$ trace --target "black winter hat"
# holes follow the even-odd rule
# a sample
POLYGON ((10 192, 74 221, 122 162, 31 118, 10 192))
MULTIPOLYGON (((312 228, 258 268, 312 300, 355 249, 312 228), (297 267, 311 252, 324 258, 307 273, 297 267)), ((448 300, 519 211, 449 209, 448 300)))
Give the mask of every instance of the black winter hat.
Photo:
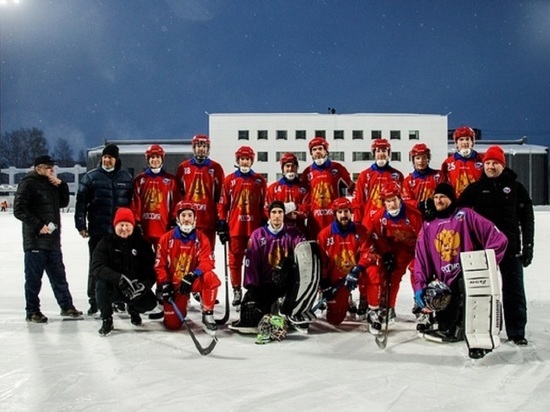
POLYGON ((283 212, 285 211, 285 207, 283 202, 278 200, 274 200, 276 201, 271 202, 269 206, 268 207, 268 211, 270 212, 275 208, 279 208, 283 210, 283 212))
POLYGON ((42 164, 50 166, 56 165, 54 160, 51 156, 47 155, 41 155, 43 156, 39 156, 35 159, 33 164, 34 166, 35 167, 41 164, 42 164))
POLYGON ((106 145, 102 152, 102 156, 106 155, 110 155, 112 157, 116 159, 118 159, 119 155, 119 148, 114 144, 110 144, 106 145))
POLYGON ((434 195, 437 194, 442 194, 449 198, 452 202, 454 202, 458 199, 456 199, 456 195, 454 189, 450 184, 446 183, 439 183, 436 187, 434 191, 434 195))

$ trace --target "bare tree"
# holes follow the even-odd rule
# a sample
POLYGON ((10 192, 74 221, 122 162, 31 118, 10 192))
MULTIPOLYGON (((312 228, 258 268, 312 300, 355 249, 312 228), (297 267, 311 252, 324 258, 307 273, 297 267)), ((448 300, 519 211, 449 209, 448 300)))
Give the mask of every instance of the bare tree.
POLYGON ((53 157, 57 162, 59 166, 66 167, 74 166, 73 151, 67 139, 63 138, 58 138, 53 152, 53 157))
POLYGON ((0 148, 0 162, 3 166, 28 167, 32 166, 34 159, 39 156, 49 153, 47 141, 42 130, 35 128, 21 128, 11 132, 7 132, 2 136, 0 148))

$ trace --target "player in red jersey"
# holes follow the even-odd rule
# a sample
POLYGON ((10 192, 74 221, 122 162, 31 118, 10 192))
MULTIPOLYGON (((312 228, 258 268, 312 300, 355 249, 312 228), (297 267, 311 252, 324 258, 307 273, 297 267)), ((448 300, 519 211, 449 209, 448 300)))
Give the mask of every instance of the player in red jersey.
POLYGON ((329 145, 325 138, 321 137, 315 137, 308 144, 313 163, 305 169, 301 176, 301 182, 309 188, 309 200, 307 204, 308 213, 307 232, 308 239, 315 240, 319 232, 325 227, 329 225, 333 222, 333 212, 331 207, 332 203, 336 198, 348 195, 352 195, 355 185, 348 170, 340 163, 330 160, 328 149, 329 145))
MULTIPOLYGON (((384 208, 380 209, 372 215, 368 222, 367 228, 374 242, 375 249, 382 257, 381 261, 382 265, 378 267, 380 272, 381 296, 384 296, 384 288, 389 278, 390 281, 389 302, 384 303, 389 309, 390 322, 395 319, 395 306, 401 280, 408 268, 412 277, 414 265, 415 247, 417 238, 422 226, 422 217, 415 205, 401 201, 401 188, 397 182, 390 182, 381 189, 380 196, 384 203, 384 208)), ((381 322, 386 314, 381 312, 381 322)))
POLYGON ((157 250, 155 268, 158 283, 161 287, 164 304, 164 325, 169 329, 177 329, 181 327, 182 323, 169 301, 173 300, 182 314, 186 315, 189 296, 190 292, 201 294, 202 318, 205 329, 214 332, 217 328, 213 313, 218 287, 222 284, 213 270, 215 266, 214 258, 208 238, 199 230, 195 228, 196 220, 194 205, 190 202, 180 201, 176 207, 177 215, 176 221, 177 227, 169 231, 161 237, 157 250))
POLYGON ((390 165, 391 144, 385 139, 377 139, 372 142, 371 148, 374 158, 374 162, 371 166, 360 173, 357 182, 357 187, 353 202, 353 218, 355 222, 360 222, 366 226, 368 220, 372 214, 384 206, 380 194, 383 186, 391 181, 395 181, 401 185, 404 178, 402 173, 390 165))
MULTIPOLYGON (((375 264, 378 256, 373 253, 372 244, 366 229, 362 225, 352 222, 351 203, 348 199, 342 197, 334 200, 331 207, 334 213, 333 222, 320 231, 317 240, 321 250, 322 270, 321 287, 324 296, 327 300, 327 312, 326 317, 328 322, 334 325, 339 325, 345 318, 348 308, 348 303, 351 292, 359 285, 363 285, 362 291, 371 291, 368 296, 364 296, 370 304, 374 315, 379 303, 379 279, 375 264)), ((378 322, 371 326, 380 330, 380 323, 378 322)), ((373 320, 377 320, 377 316, 373 316, 373 320)), ((369 316, 367 321, 371 322, 369 316)))
POLYGON ((299 167, 298 158, 292 153, 286 153, 280 158, 280 162, 283 176, 277 181, 268 186, 266 196, 264 209, 267 217, 269 205, 275 200, 282 201, 285 207, 285 225, 289 227, 291 226, 295 227, 303 233, 305 233, 305 220, 307 216, 307 206, 308 188, 300 179, 297 172, 299 167))
POLYGON ((475 131, 467 125, 456 129, 453 135, 456 147, 456 153, 445 159, 441 167, 442 177, 442 182, 448 182, 455 189, 457 199, 468 185, 480 179, 483 173, 483 157, 474 150, 475 138, 475 131))
POLYGON ((192 203, 194 206, 197 218, 197 226, 208 238, 213 251, 215 248, 216 237, 217 207, 221 193, 221 188, 225 175, 223 169, 220 164, 209 158, 210 147, 211 143, 208 136, 199 134, 194 136, 192 140, 193 158, 184 161, 179 165, 176 173, 176 177, 182 199, 192 203))
POLYGON ((156 247, 161 236, 168 231, 175 218, 173 210, 178 199, 178 193, 176 179, 173 175, 165 171, 163 165, 165 157, 165 152, 163 148, 157 144, 150 145, 145 153, 145 157, 148 167, 145 171, 137 175, 133 184, 133 197, 131 207, 136 222, 141 228, 144 238, 156 247))
POLYGON ((414 145, 409 153, 413 165, 414 171, 409 174, 405 179, 403 185, 403 200, 418 203, 433 197, 435 187, 441 182, 441 171, 432 169, 429 165, 431 158, 431 150, 423 143, 419 143, 414 145))
POLYGON ((266 179, 261 175, 256 173, 251 169, 255 156, 253 149, 247 146, 242 146, 236 151, 235 156, 238 170, 227 176, 223 183, 218 209, 218 234, 222 245, 229 240, 229 267, 231 282, 233 289, 233 306, 240 306, 242 298, 242 266, 245 250, 252 231, 262 225, 265 218, 264 212, 265 196, 267 188, 266 179))

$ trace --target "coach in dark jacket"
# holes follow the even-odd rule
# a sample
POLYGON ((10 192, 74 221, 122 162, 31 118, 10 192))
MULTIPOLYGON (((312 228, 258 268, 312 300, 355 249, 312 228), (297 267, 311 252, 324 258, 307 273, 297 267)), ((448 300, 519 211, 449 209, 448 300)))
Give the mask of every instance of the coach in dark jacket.
POLYGON ((49 278, 56 299, 61 309, 61 316, 77 317, 83 313, 74 308, 72 297, 69 290, 61 249, 60 236, 61 228, 60 209, 67 206, 69 202, 69 191, 67 183, 54 176, 54 161, 50 156, 44 155, 35 159, 33 170, 24 177, 18 186, 14 201, 14 216, 23 222, 23 246, 25 254, 25 290, 27 321, 38 323, 47 322, 47 318, 41 313, 39 295, 42 283, 42 277, 45 270, 49 278))
POLYGON ((142 324, 141 318, 139 314, 156 308, 156 298, 151 289, 156 279, 154 267, 155 255, 152 245, 143 238, 140 231, 134 229, 135 222, 132 211, 127 208, 119 208, 112 223, 116 233, 103 237, 95 249, 93 254, 91 268, 92 274, 96 280, 96 291, 97 301, 103 322, 102 328, 98 331, 102 335, 108 335, 113 328, 112 314, 113 310, 112 303, 122 301, 127 304, 132 323, 137 326, 142 324))
MULTIPOLYGON (((99 166, 85 174, 80 182, 76 198, 75 217, 75 226, 83 238, 88 238, 90 264, 95 247, 104 236, 113 233, 112 221, 117 208, 131 205, 133 178, 129 173, 121 168, 122 163, 119 157, 119 148, 113 144, 108 144, 103 151, 99 166)), ((88 278, 88 295, 90 306, 88 312, 90 316, 98 311, 95 295, 95 282, 89 267, 88 278)))
POLYGON ((525 326, 527 322, 527 313, 523 274, 523 268, 530 265, 533 258, 534 236, 534 214, 532 201, 526 189, 517 179, 517 174, 506 166, 504 151, 498 146, 491 146, 487 151, 484 157, 484 173, 480 180, 468 186, 460 197, 458 204, 471 207, 477 212, 494 223, 508 237, 508 247, 504 258, 499 266, 502 278, 502 296, 506 331, 509 339, 518 345, 528 345, 525 336, 525 326))

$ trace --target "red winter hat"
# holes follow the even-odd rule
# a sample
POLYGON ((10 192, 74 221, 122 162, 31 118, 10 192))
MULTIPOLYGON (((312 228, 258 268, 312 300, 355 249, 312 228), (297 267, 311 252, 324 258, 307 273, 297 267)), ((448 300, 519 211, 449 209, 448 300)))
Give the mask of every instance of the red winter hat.
POLYGON ((122 207, 116 211, 115 216, 113 222, 113 226, 115 226, 119 223, 125 221, 123 222, 128 222, 135 226, 135 222, 133 213, 130 209, 122 207))
POLYGON ((506 162, 505 155, 503 149, 499 146, 492 146, 487 149, 487 150, 484 156, 484 162, 489 160, 493 160, 498 162, 504 166, 506 166, 506 162))

